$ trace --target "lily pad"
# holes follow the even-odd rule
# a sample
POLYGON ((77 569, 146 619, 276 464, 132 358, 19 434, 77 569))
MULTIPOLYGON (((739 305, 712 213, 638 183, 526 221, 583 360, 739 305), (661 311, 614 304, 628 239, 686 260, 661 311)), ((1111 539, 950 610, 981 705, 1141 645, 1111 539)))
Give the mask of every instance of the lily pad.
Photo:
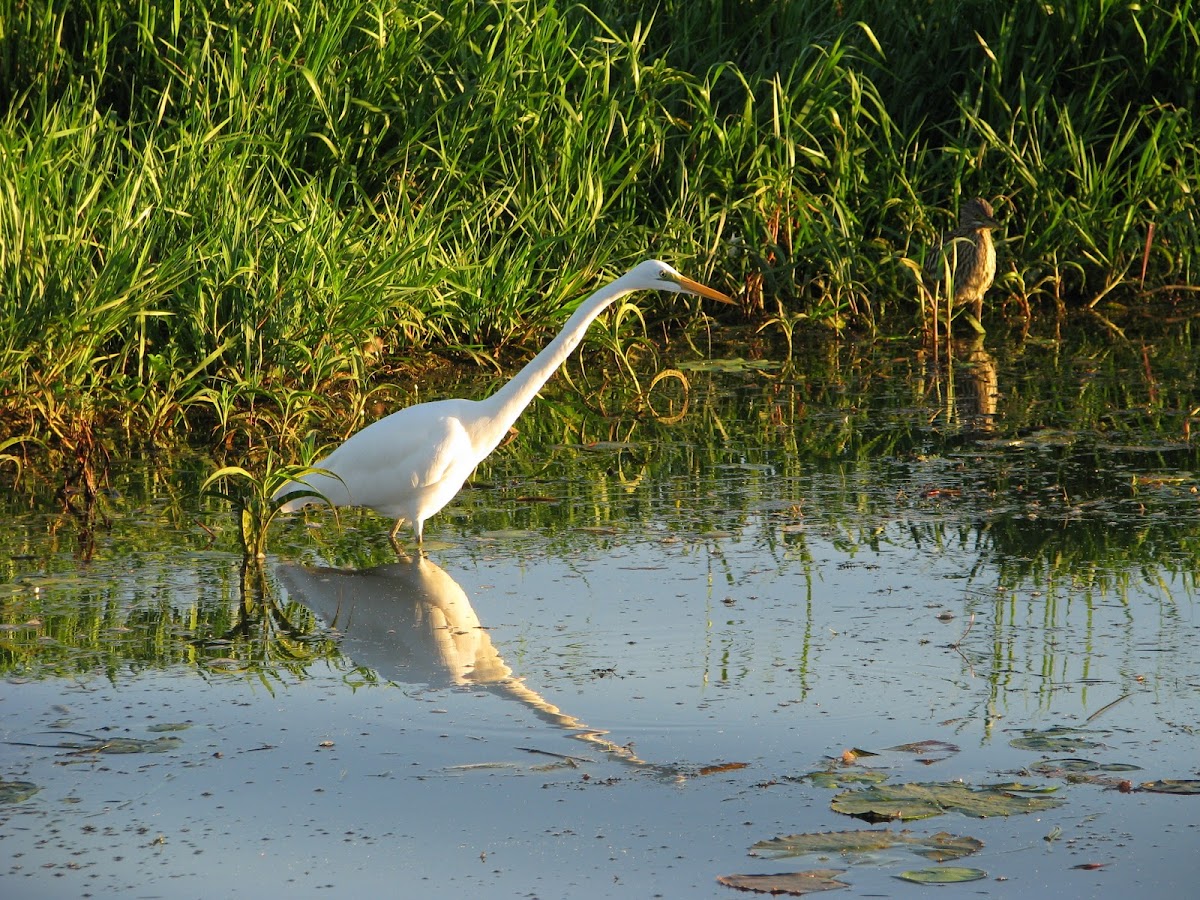
POLYGON ((0 780, 0 803, 17 803, 28 799, 40 791, 40 787, 32 782, 0 780))
POLYGON ((1164 779, 1150 782, 1145 782, 1140 785, 1141 789, 1153 792, 1183 795, 1200 795, 1200 779, 1184 779, 1180 780, 1164 779))
POLYGON ((1021 782, 1002 782, 989 785, 988 787, 1020 794, 1046 794, 1055 793, 1059 788, 1053 785, 1027 785, 1021 782))
POLYGON ((150 752, 154 753, 171 751, 183 745, 182 739, 174 736, 163 736, 153 740, 121 737, 108 738, 74 732, 52 732, 58 735, 70 734, 87 740, 61 740, 52 744, 12 741, 6 743, 22 746, 44 747, 52 749, 70 750, 80 754, 87 753, 123 754, 150 752))
POLYGON ((1079 729, 1057 726, 1042 730, 1025 730, 1023 737, 1011 739, 1010 745, 1016 748, 1044 752, 1060 753, 1100 747, 1101 743, 1076 735, 1083 734, 1092 734, 1079 729))
POLYGON ((182 746, 182 739, 174 736, 164 736, 153 740, 123 737, 105 738, 96 737, 87 742, 63 741, 54 746, 60 749, 68 749, 83 753, 91 752, 109 754, 157 753, 170 751, 182 746))
POLYGON ((856 830, 788 835, 758 842, 750 848, 751 854, 784 857, 812 854, 838 854, 842 855, 867 854, 897 847, 904 847, 921 856, 940 862, 963 858, 980 850, 984 844, 979 839, 942 832, 928 836, 917 835, 907 831, 898 832, 884 829, 862 829, 856 830))
POLYGON ((1045 776, 1060 776, 1065 773, 1120 772, 1139 771, 1141 767, 1132 764, 1118 763, 1103 764, 1090 759, 1072 758, 1062 758, 1043 761, 1029 767, 1029 771, 1045 776))
POLYGON ((847 831, 794 834, 757 842, 749 848, 752 855, 768 854, 777 857, 800 856, 810 854, 849 854, 874 852, 890 848, 897 843, 898 834, 886 829, 860 829, 847 831))
POLYGON ((984 842, 969 836, 954 835, 947 832, 940 832, 922 839, 912 839, 908 841, 914 853, 937 862, 944 862, 963 858, 981 850, 984 842))
POLYGON ((1066 760, 1046 760, 1030 767, 1030 771, 1053 778, 1061 778, 1065 775, 1076 775, 1097 773, 1134 772, 1141 772, 1141 767, 1127 762, 1096 762, 1096 760, 1078 760, 1078 758, 1066 758, 1066 760))
POLYGON ((902 872, 897 877, 911 882, 923 884, 939 884, 962 883, 980 880, 986 877, 987 873, 981 869, 966 867, 935 867, 902 872))
POLYGON ((192 723, 182 722, 180 723, 161 723, 149 726, 146 730, 152 733, 173 732, 186 730, 192 727, 192 723))
POLYGON ((844 874, 844 870, 823 869, 786 873, 718 876, 717 881, 722 884, 739 890, 776 895, 783 894, 798 896, 848 887, 846 883, 837 880, 837 876, 844 874))
POLYGON ((876 784, 886 781, 888 777, 887 773, 872 771, 831 771, 827 770, 809 773, 802 778, 809 780, 816 786, 832 789, 857 784, 876 784))
POLYGON ((834 811, 875 822, 897 819, 904 821, 926 818, 948 812, 958 812, 972 817, 983 818, 1044 811, 1060 805, 1063 801, 1056 798, 1026 797, 992 786, 974 787, 958 782, 912 783, 896 785, 879 785, 845 792, 834 797, 830 804, 834 811))
POLYGON ((909 743, 887 748, 888 751, 916 755, 920 763, 929 764, 943 760, 960 751, 958 746, 948 742, 935 739, 909 743))

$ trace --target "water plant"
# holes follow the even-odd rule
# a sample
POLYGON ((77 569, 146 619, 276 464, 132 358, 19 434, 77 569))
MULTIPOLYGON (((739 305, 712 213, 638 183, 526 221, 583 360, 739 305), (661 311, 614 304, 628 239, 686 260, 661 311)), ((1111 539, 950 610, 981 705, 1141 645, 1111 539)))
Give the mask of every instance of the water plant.
POLYGON ((573 5, 492 0, 285 3, 156 5, 100 0, 64 6, 37 1, 0 4, 0 376, 0 439, 20 432, 50 439, 83 414, 94 431, 161 443, 180 438, 285 445, 320 424, 342 434, 358 424, 359 396, 424 354, 506 367, 560 327, 572 302, 637 259, 654 254, 742 298, 742 316, 792 335, 799 325, 908 332, 918 320, 919 296, 907 267, 953 221, 961 197, 987 197, 1004 224, 993 316, 1166 300, 1192 314, 1197 276, 1195 73, 1200 66, 1194 4, 1053 3, 960 4, 720 2, 700 5, 664 0, 650 11, 606 0, 573 5))
MULTIPOLYGON (((212 473, 201 486, 200 492, 229 502, 237 519, 241 548, 246 561, 259 560, 266 558, 267 531, 272 521, 278 516, 284 501, 272 499, 279 489, 314 475, 337 478, 337 476, 322 469, 304 465, 274 466, 272 457, 269 453, 263 473, 258 475, 240 466, 224 466, 212 473)), ((306 486, 291 496, 313 497, 324 502, 328 502, 322 494, 306 486)))

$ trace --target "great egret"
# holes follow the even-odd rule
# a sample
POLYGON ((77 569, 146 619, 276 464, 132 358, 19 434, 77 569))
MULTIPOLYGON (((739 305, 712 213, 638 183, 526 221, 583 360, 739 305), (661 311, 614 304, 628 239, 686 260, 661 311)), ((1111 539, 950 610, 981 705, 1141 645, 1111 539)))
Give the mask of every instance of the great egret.
MULTIPOLYGON (((390 534, 393 541, 403 524, 410 523, 419 545, 423 540, 423 523, 443 508, 457 493, 478 464, 491 453, 544 384, 580 342, 591 322, 615 300, 634 291, 655 289, 693 294, 726 303, 732 302, 726 295, 682 275, 664 262, 647 259, 582 302, 561 332, 498 392, 483 400, 454 398, 418 404, 392 413, 357 432, 314 466, 331 474, 312 474, 283 487, 273 495, 276 501, 303 489, 318 492, 334 506, 365 506, 396 520, 390 534)), ((280 506, 285 513, 322 501, 311 495, 293 499, 280 506)))

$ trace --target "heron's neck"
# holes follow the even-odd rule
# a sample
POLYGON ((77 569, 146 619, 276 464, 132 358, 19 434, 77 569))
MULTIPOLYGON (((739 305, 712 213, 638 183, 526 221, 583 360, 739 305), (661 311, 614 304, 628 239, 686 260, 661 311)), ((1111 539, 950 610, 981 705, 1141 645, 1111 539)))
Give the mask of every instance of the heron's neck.
POLYGON ((515 376, 492 396, 480 402, 481 412, 487 417, 486 436, 481 433, 476 439, 490 441, 489 450, 495 447, 553 373, 561 366, 581 341, 589 326, 600 313, 618 298, 631 292, 632 288, 625 286, 623 278, 619 278, 584 300, 567 322, 562 331, 515 376))

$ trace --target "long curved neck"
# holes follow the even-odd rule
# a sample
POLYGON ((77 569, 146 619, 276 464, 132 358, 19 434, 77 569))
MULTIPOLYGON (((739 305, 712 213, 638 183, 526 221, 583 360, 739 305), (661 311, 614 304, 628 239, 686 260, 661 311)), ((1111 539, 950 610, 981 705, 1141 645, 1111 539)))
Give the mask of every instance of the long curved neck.
POLYGON ((568 320, 562 331, 515 376, 494 394, 480 403, 481 419, 486 418, 487 422, 476 437, 476 441, 490 441, 485 452, 495 447, 552 374, 561 366, 580 342, 589 326, 600 313, 618 298, 633 291, 622 276, 585 299, 568 320))

